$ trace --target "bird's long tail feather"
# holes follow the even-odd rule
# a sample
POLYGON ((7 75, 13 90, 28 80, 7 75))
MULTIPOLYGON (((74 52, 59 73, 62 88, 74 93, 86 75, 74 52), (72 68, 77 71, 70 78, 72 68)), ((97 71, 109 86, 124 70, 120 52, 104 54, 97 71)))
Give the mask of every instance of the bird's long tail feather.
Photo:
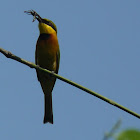
POLYGON ((53 116, 52 103, 52 93, 48 95, 45 95, 44 93, 44 97, 45 103, 44 101, 45 106, 45 110, 44 119, 44 123, 50 122, 49 123, 53 124, 53 116))

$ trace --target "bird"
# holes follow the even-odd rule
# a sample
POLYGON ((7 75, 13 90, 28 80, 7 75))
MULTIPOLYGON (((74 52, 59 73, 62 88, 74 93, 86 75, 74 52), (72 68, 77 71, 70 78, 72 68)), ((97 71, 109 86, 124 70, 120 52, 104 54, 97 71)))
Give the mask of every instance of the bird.
MULTIPOLYGON (((26 13, 33 16, 33 22, 37 19, 39 23, 38 24, 39 31, 40 33, 36 44, 35 57, 35 62, 38 66, 51 71, 57 74, 58 74, 60 59, 60 53, 58 40, 57 35, 57 28, 55 24, 50 20, 45 18, 41 18, 39 14, 33 10, 28 10, 30 11, 23 11, 26 13)), ((44 72, 40 71, 36 69, 37 76, 38 80, 39 81, 43 91, 44 95, 44 120, 43 122, 44 124, 48 122, 52 124, 53 124, 53 118, 52 99, 52 93, 56 80, 56 78, 44 72)))

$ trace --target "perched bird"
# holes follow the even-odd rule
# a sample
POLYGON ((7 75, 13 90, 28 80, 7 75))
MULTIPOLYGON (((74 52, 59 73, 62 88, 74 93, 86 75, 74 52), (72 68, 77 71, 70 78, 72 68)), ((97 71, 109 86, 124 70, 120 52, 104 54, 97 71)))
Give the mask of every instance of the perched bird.
MULTIPOLYGON (((50 20, 48 19, 42 18, 33 10, 25 11, 25 13, 26 13, 34 16, 33 22, 37 19, 39 23, 38 27, 39 27, 40 34, 38 39, 37 41, 35 55, 35 63, 41 67, 47 69, 56 73, 58 73, 60 59, 59 42, 58 44, 57 33, 57 28, 55 24, 50 20)), ((46 123, 48 122, 53 124, 53 119, 52 100, 52 92, 56 79, 56 78, 50 75, 45 73, 38 70, 36 70, 38 79, 41 85, 43 92, 44 92, 45 108, 44 123, 46 123)))

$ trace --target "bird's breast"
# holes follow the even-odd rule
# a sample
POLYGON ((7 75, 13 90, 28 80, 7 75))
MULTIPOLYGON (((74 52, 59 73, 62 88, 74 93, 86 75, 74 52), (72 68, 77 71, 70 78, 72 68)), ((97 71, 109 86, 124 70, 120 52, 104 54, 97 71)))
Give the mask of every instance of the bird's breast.
POLYGON ((57 52, 59 48, 57 37, 55 34, 41 34, 38 39, 36 47, 36 63, 40 66, 44 68, 48 69, 52 71, 55 71, 56 70, 56 66, 57 52))

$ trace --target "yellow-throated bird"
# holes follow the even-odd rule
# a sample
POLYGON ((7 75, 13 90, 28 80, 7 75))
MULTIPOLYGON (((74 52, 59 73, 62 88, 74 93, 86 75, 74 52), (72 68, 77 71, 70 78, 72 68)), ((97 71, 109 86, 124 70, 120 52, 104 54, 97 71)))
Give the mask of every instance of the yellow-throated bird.
MULTIPOLYGON (((39 23, 38 27, 39 27, 40 34, 38 40, 37 40, 35 56, 35 60, 36 64, 43 68, 47 69, 56 73, 58 73, 59 66, 60 56, 59 46, 57 36, 57 28, 56 26, 51 20, 42 18, 33 10, 29 10, 31 11, 24 11, 28 14, 33 15, 34 19, 33 20, 34 22, 36 18, 37 19, 39 23)), ((52 100, 52 92, 56 79, 55 77, 50 76, 50 75, 37 70, 36 69, 38 79, 41 85, 42 89, 44 93, 45 104, 45 108, 44 123, 45 123, 49 122, 53 124, 53 119, 52 100)))

